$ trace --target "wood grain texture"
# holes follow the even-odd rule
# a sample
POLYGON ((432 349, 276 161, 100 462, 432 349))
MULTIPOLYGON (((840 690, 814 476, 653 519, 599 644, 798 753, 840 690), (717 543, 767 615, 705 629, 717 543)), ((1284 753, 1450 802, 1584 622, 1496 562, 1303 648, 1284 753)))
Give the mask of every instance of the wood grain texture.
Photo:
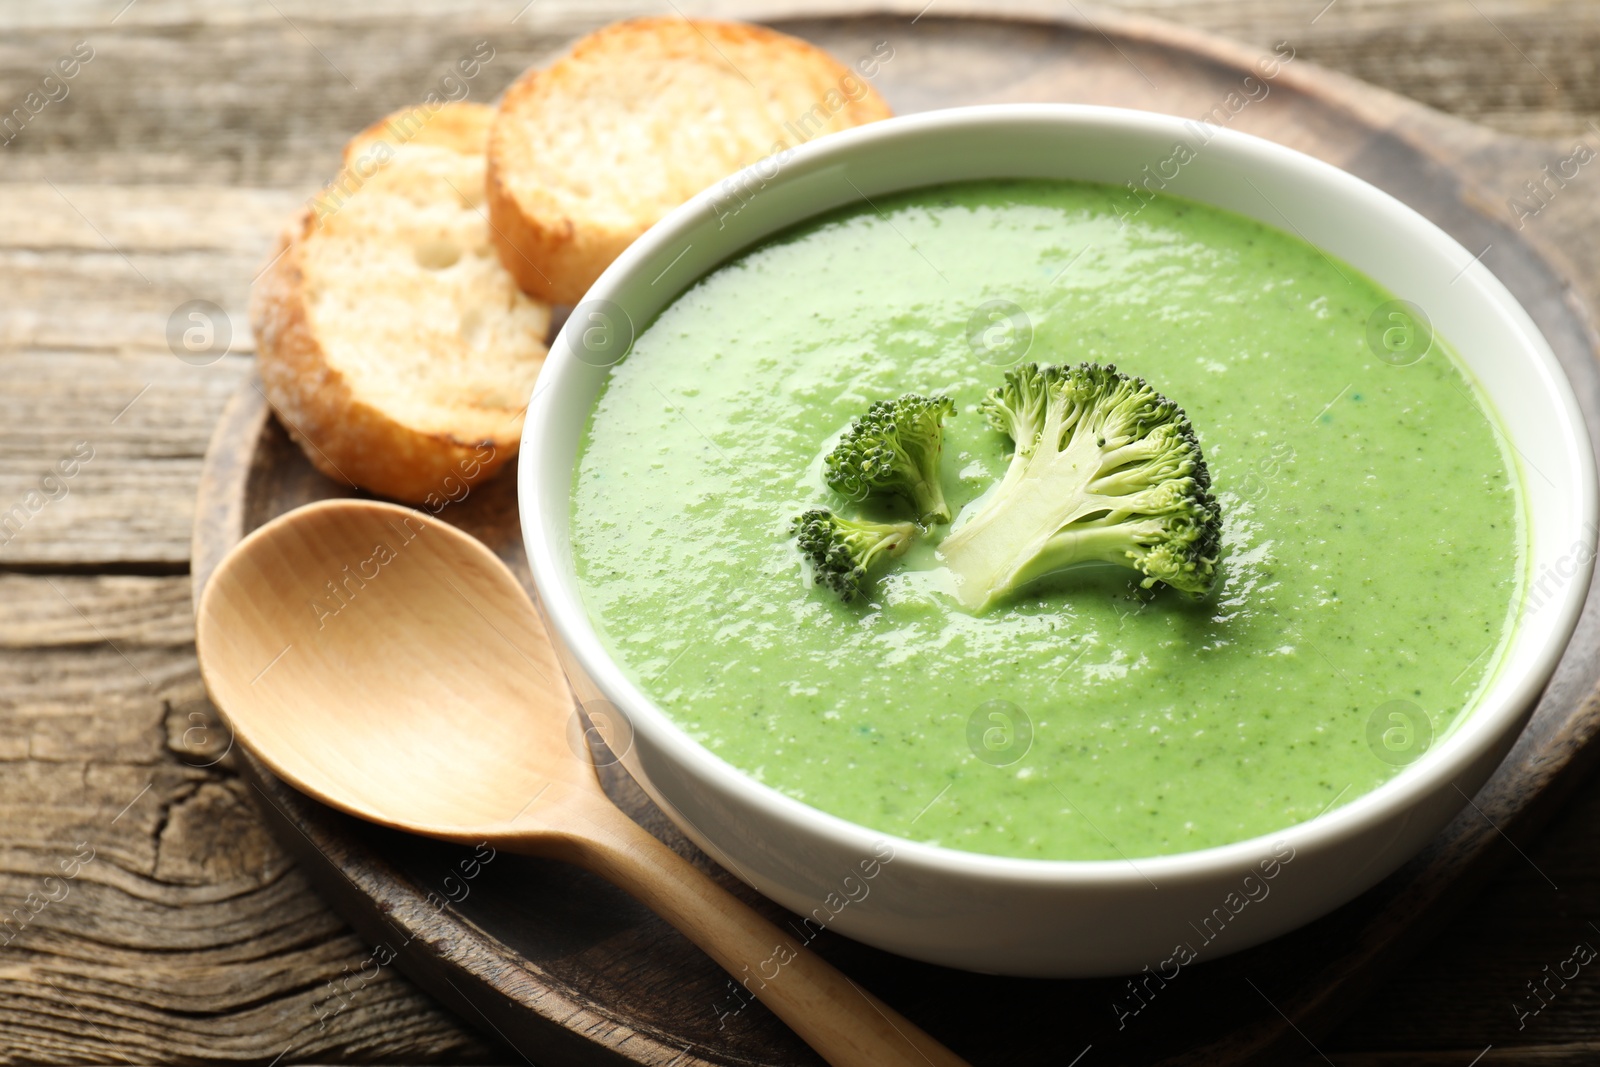
MULTIPOLYGON (((1557 774, 1582 750, 1595 723, 1594 708, 1582 700, 1594 679, 1581 655, 1574 658, 1499 779, 1423 856, 1362 900, 1279 943, 1207 966, 1209 981, 1166 996, 1134 1027, 1113 1027, 1112 1003, 1127 993, 1118 982, 1022 983, 939 974, 844 943, 828 942, 818 951, 841 953, 855 975, 882 975, 910 1012, 978 1062, 1047 1062, 1062 1051, 1030 1033, 963 1017, 960 1007, 1002 996, 1021 1017, 1050 1015, 1057 1026, 1130 1062, 1201 1063, 1290 1054, 1355 1003, 1374 967, 1387 965, 1443 916, 1452 899, 1445 890, 1482 877, 1501 844, 1496 824, 1532 825, 1549 807, 1557 774)), ((754 1053, 761 1062, 802 1062, 772 1040, 781 1034, 758 1016, 747 1017, 738 1038, 708 1026, 702 963, 692 956, 662 959, 648 919, 607 933, 608 959, 552 957, 551 926, 524 919, 529 900, 479 897, 446 914, 428 915, 419 904, 404 849, 330 822, 296 795, 263 778, 262 789, 286 822, 318 845, 307 866, 369 887, 382 913, 417 916, 400 923, 409 941, 452 945, 448 957, 423 950, 409 962, 417 979, 463 1011, 481 1011, 500 1032, 529 1047, 549 1040, 562 1014, 550 1012, 542 997, 554 992, 614 1018, 607 1028, 582 1028, 595 1046, 563 1051, 562 1062, 657 1061, 682 1044, 684 1062, 713 1062, 754 1053), (672 1039, 641 1048, 640 1035, 663 1028, 672 1039), (596 983, 629 995, 595 998, 596 983), (523 972, 535 976, 537 995, 530 995, 523 972)), ((1496 251, 1495 269, 1534 311, 1592 409, 1600 399, 1589 324, 1564 303, 1564 283, 1525 239, 1514 235, 1493 203, 1500 162, 1515 170, 1535 167, 1539 146, 1503 139, 1305 67, 1281 74, 1271 103, 1239 117, 1238 124, 1348 166, 1416 204, 1470 245, 1496 251)), ((1128 103, 1188 113, 1229 92, 1253 58, 1248 52, 1136 19, 1111 23, 1116 42, 1087 27, 972 23, 924 30, 886 86, 903 107, 930 107, 968 100, 1067 99, 1128 103)), ((269 480, 247 479, 234 487, 264 516, 331 488, 305 482, 269 427, 259 449, 271 470, 269 480)), ((845 54, 885 26, 881 19, 816 20, 785 24, 845 54)), ((222 548, 201 531, 194 563, 198 579, 222 548)), ((374 910, 355 893, 342 900, 359 924, 374 910)), ((660 818, 641 798, 617 798, 646 821, 660 818)), ((499 537, 505 524, 488 532, 491 542, 517 558, 518 546, 499 537)), ((224 450, 230 469, 245 469, 224 450)))
MULTIPOLYGON (((522 4, 481 0, 456 6, 433 0, 379 10, 337 10, 310 0, 261 5, 239 0, 208 6, 188 0, 140 0, 112 24, 125 0, 55 5, 16 16, 0 54, 0 99, 21 98, 76 40, 88 40, 96 52, 59 105, 48 104, 8 149, 9 178, 90 183, 198 183, 310 188, 331 174, 348 132, 426 93, 477 40, 492 39, 497 57, 471 86, 471 99, 490 99, 530 63, 546 61, 574 36, 616 17, 651 8, 639 3, 543 0, 515 19, 522 4), (221 81, 229 87, 225 104, 208 102, 202 89, 221 81)), ((1121 0, 1101 7, 1164 17, 1264 47, 1288 38, 1305 57, 1448 111, 1519 135, 1568 138, 1585 135, 1600 114, 1600 82, 1594 77, 1600 24, 1586 0, 1334 0, 1266 0, 1242 5, 1203 0, 1121 0)), ((1037 3, 1027 7, 1081 18, 1082 5, 1037 3)), ((692 5, 694 11, 731 10, 725 3, 692 5)), ((887 4, 915 14, 924 3, 887 4)))
MULTIPOLYGON (((471 91, 482 100, 577 33, 639 8, 631 3, 541 0, 512 22, 523 3, 422 1, 354 11, 316 3, 186 0, 72 1, 0 12, 0 106, 12 108, 76 39, 93 40, 97 56, 0 156, 0 406, 0 511, 12 505, 74 441, 93 440, 103 476, 89 463, 66 497, 39 513, 36 534, 1 547, 0 595, 0 916, 23 904, 84 840, 98 856, 0 952, 0 1062, 333 1062, 518 1062, 518 1052, 474 1036, 485 1022, 465 1003, 456 1018, 387 968, 350 998, 327 985, 360 970, 372 947, 334 919, 255 814, 230 752, 209 711, 198 682, 179 605, 199 462, 212 422, 248 364, 243 297, 280 220, 326 178, 350 132, 423 92, 477 39, 492 38, 498 54, 471 91), (193 298, 214 300, 234 315, 236 356, 195 369, 169 355, 164 330, 174 306, 193 298), (114 424, 109 421, 152 379, 154 387, 114 424), (164 394, 145 422, 132 423, 142 406, 164 394), (356 81, 353 89, 315 49, 356 81)), ((1461 135, 1489 208, 1515 227, 1504 201, 1581 136, 1596 144, 1598 10, 1583 0, 1373 0, 1228 2, 1151 0, 1121 6, 1265 45, 1292 39, 1301 55, 1507 132, 1551 139, 1523 150, 1461 135)), ((1600 784, 1586 784, 1544 836, 1513 826, 1509 863, 1467 910, 1319 1045, 1339 1064, 1468 1063, 1493 1041, 1482 1062, 1588 1063, 1600 1047, 1600 983, 1586 970, 1519 1030, 1511 1004, 1600 917, 1600 874, 1594 844, 1600 784)), ((1569 238, 1594 227, 1599 207, 1590 172, 1525 224, 1549 256, 1575 276, 1600 277, 1600 243, 1569 238)), ((999 987, 956 1012, 982 1013, 1001 1027, 1033 1024, 999 987)), ((450 857, 417 856, 415 880, 437 890, 450 857)), ((551 880, 551 907, 588 888, 551 880)), ((1027 63, 1018 64, 1015 92, 1029 92, 1027 63)), ((604 939, 569 952, 606 955, 604 939)), ((1065 18, 1096 8, 1049 5, 1065 18)), ((902 4, 901 26, 924 5, 902 4)), ((576 1026, 615 1026, 593 1015, 576 1026)), ((648 1033, 631 1042, 665 1049, 648 1033)))
POLYGON ((387 970, 339 1001, 327 985, 360 968, 371 949, 330 914, 262 824, 233 769, 236 758, 199 685, 187 577, 12 577, 0 578, 7 613, 0 666, 0 900, 0 1054, 5 1062, 73 1062, 268 1059, 289 1046, 306 1055, 356 1059, 483 1057, 487 1047, 387 970), (90 854, 69 880, 61 863, 90 854), (349 1001, 346 1009, 321 1025, 319 1016, 349 1001))

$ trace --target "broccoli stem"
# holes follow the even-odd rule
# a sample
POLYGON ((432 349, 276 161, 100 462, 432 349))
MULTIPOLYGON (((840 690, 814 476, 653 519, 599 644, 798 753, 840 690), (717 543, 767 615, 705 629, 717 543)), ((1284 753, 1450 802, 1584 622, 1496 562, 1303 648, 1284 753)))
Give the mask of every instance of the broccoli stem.
POLYGON ((969 507, 973 513, 938 548, 957 581, 957 596, 965 608, 977 611, 1042 576, 1086 562, 1112 563, 1142 572, 1146 588, 1160 581, 1187 593, 1204 594, 1214 579, 1221 523, 1198 444, 1182 410, 1141 380, 1095 363, 1065 368, 1028 364, 1008 374, 1006 384, 990 392, 983 407, 991 425, 1013 437, 1017 451, 996 489, 969 507))
POLYGON ((940 483, 936 477, 931 480, 927 479, 920 479, 908 485, 911 501, 920 520, 927 524, 947 524, 953 516, 946 500, 940 483))
MULTIPOLYGON (((1019 587, 1032 579, 1081 561, 1125 562, 1126 536, 1113 528, 1110 534, 1095 528, 1063 530, 1065 526, 1097 511, 1108 511, 1111 502, 1085 491, 1100 459, 1092 439, 1078 434, 1065 451, 1037 449, 1020 460, 993 495, 979 502, 983 509, 942 543, 940 550, 948 567, 958 576, 958 597, 968 609, 982 609, 1001 591, 1019 587)), ((1059 414, 1053 411, 1046 421, 1041 438, 1060 430, 1059 414)))

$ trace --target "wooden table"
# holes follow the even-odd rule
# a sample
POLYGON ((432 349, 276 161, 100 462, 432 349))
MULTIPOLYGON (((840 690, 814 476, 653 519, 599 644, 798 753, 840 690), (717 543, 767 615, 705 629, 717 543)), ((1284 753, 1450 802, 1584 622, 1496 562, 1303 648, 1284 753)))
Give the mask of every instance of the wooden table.
MULTIPOLYGON (((0 604, 0 916, 27 916, 0 927, 0 1062, 515 1062, 519 1056, 441 1010, 388 967, 347 995, 337 988, 371 953, 321 902, 256 817, 197 677, 187 575, 196 478, 214 419, 251 364, 245 297, 277 225, 333 172, 342 141, 373 118, 426 94, 453 61, 487 38, 496 55, 472 86, 473 99, 489 99, 527 65, 545 60, 576 33, 646 6, 630 0, 583 6, 575 0, 413 0, 390 13, 304 0, 116 0, 24 6, 17 0, 0 9, 0 118, 36 90, 50 99, 19 129, 1 131, 0 252, 0 524, 0 604), (198 367, 175 358, 167 340, 171 314, 189 300, 212 300, 232 315, 232 354, 198 367)), ((1593 965, 1534 1000, 1529 990, 1571 957, 1577 940, 1600 946, 1600 781, 1584 784, 1545 832, 1512 842, 1503 871, 1444 932, 1308 1055, 1312 1062, 1461 1064, 1502 1062, 1585 1063, 1600 1059, 1600 980, 1593 965)), ((1578 0, 1137 0, 1117 4, 1267 46, 1288 38, 1300 55, 1501 130, 1550 140, 1552 162, 1580 141, 1600 147, 1600 5, 1578 0)), ((898 5, 906 19, 941 17, 919 2, 898 5)), ((1594 200, 1600 185, 1569 194, 1594 200)))

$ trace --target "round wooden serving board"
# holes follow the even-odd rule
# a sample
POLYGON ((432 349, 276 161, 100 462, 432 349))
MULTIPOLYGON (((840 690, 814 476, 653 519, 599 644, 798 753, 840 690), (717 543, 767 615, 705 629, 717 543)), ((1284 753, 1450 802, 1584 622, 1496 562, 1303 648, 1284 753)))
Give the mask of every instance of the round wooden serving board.
MULTIPOLYGON (((1071 101, 1145 108, 1193 118, 1253 94, 1228 123, 1341 165, 1418 208, 1482 258, 1530 310, 1571 376, 1592 429, 1600 424, 1600 370, 1587 302, 1600 293, 1600 218, 1584 191, 1558 196, 1521 230, 1505 199, 1565 152, 1482 130, 1298 60, 1283 66, 1264 98, 1245 81, 1258 57, 1255 51, 1161 23, 1106 14, 1075 21, 969 14, 943 2, 915 19, 917 8, 867 16, 776 18, 770 6, 747 13, 819 44, 849 63, 887 40, 894 50, 875 82, 898 112, 1000 101, 1071 101)), ((571 1064, 811 1064, 821 1062, 757 1004, 735 1015, 725 976, 674 931, 603 882, 560 864, 503 855, 480 863, 471 852, 377 829, 324 808, 286 787, 245 757, 262 810, 332 902, 375 947, 374 961, 395 964, 470 1022, 543 1067, 571 1064)), ((816 949, 977 1065, 1214 1063, 1299 1057, 1401 955, 1417 945, 1510 849, 1507 842, 1542 821, 1581 772, 1600 714, 1600 616, 1593 591, 1579 633, 1519 743, 1475 800, 1413 863, 1319 923, 1256 949, 1187 969, 1120 1026, 1116 1004, 1133 1007, 1124 981, 1033 981, 977 976, 909 962, 824 933, 816 949)), ((244 533, 294 506, 348 491, 315 473, 276 423, 254 382, 230 403, 211 442, 197 513, 193 559, 196 593, 221 557, 244 533)), ((527 581, 512 471, 442 513, 486 541, 527 581)), ((623 809, 779 922, 791 918, 696 852, 620 770, 611 769, 607 786, 623 809)))

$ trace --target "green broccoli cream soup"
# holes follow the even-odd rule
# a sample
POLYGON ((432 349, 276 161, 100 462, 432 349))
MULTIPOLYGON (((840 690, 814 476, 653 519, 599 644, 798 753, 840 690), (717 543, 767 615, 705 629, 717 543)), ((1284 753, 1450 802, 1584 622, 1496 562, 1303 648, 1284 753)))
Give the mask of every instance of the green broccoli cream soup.
POLYGON ((989 181, 920 189, 816 218, 724 263, 668 305, 610 372, 584 435, 573 486, 572 546, 589 616, 618 662, 676 723, 728 763, 789 796, 877 831, 972 852, 1045 859, 1131 859, 1221 845, 1304 821, 1377 787, 1452 727, 1496 670, 1520 588, 1524 534, 1519 485, 1487 408, 1440 338, 1419 341, 1383 308, 1393 295, 1305 242, 1249 219, 1165 196, 1129 214, 1125 191, 1081 182, 989 181), (1223 520, 1214 589, 1198 599, 1110 563, 1087 564, 1048 575, 977 611, 964 608, 937 546, 1007 470, 1013 442, 986 423, 978 404, 1016 366, 1089 362, 1136 374, 1188 412, 1223 520), (955 525, 933 525, 849 603, 813 581, 790 525, 807 508, 885 520, 914 518, 905 506, 848 500, 827 486, 824 458, 870 404, 909 392, 949 396, 939 479, 955 525))

